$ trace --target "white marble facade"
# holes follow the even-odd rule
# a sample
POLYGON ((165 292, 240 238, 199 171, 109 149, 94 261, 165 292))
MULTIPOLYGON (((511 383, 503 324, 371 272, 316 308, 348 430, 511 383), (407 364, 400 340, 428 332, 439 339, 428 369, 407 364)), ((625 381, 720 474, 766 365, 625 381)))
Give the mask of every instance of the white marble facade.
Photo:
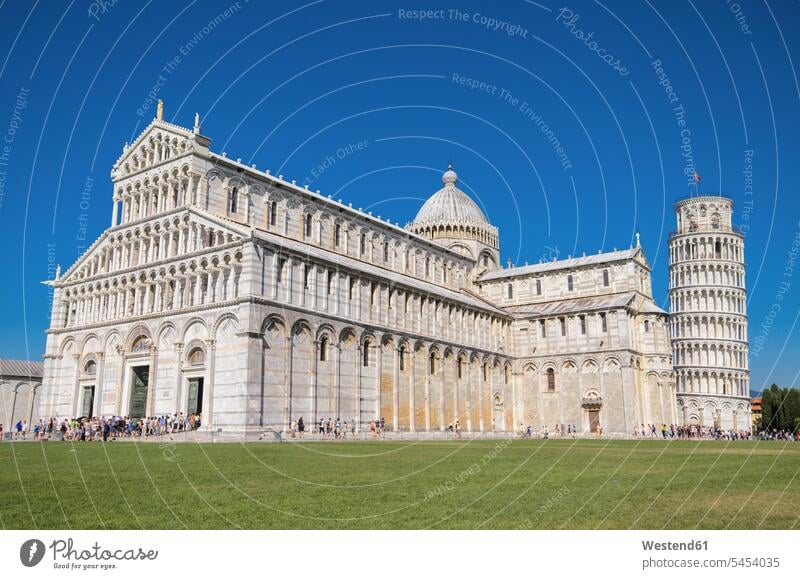
POLYGON ((457 187, 457 175, 450 169, 442 176, 443 184, 406 228, 210 151, 208 137, 156 118, 123 153, 112 170, 114 205, 111 225, 54 284, 55 297, 45 359, 39 416, 150 415, 200 410, 204 428, 242 437, 282 429, 302 416, 308 426, 320 418, 356 421, 360 428, 373 419, 384 417, 389 431, 438 432, 459 421, 464 432, 509 432, 530 424, 535 430, 573 424, 580 430, 630 435, 638 424, 678 422, 667 315, 652 300, 649 265, 641 247, 514 268, 499 268, 499 233, 473 201, 457 187))
POLYGON ((751 424, 750 407, 744 247, 744 235, 732 227, 733 201, 725 197, 707 195, 681 200, 675 206, 677 225, 669 240, 670 270, 670 318, 673 349, 673 363, 676 374, 678 406, 681 422, 738 430, 749 429, 751 424))

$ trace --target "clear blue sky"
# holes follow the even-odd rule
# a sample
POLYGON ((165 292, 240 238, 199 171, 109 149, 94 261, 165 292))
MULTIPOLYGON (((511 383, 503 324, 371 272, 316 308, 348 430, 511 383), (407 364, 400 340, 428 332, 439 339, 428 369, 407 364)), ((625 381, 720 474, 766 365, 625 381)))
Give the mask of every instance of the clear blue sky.
POLYGON ((166 119, 190 127, 197 111, 214 148, 406 224, 424 199, 440 186, 440 174, 451 160, 465 189, 475 197, 501 233, 502 259, 520 263, 629 246, 638 228, 651 263, 656 301, 666 308, 667 236, 674 226, 672 203, 693 192, 684 173, 695 165, 702 177, 701 193, 723 192, 736 200, 735 221, 746 230, 751 350, 760 341, 760 351, 751 355, 752 387, 796 383, 799 356, 800 270, 789 254, 800 231, 799 105, 800 21, 796 2, 555 2, 342 2, 119 2, 102 7, 89 1, 0 3, 0 237, 5 256, 0 356, 37 359, 42 355, 48 319, 47 265, 54 260, 67 268, 110 223, 112 190, 109 173, 125 142, 134 138, 155 114, 154 93, 166 103, 166 119))

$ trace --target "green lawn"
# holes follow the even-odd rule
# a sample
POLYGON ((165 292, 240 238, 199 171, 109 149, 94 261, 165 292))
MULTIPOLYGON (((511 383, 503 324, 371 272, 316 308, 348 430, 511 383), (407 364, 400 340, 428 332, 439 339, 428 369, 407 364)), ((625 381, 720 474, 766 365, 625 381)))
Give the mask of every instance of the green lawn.
POLYGON ((0 528, 281 528, 511 528, 778 528, 800 528, 800 443, 563 440, 533 441, 504 441, 239 444, 25 443, 0 443, 0 528))

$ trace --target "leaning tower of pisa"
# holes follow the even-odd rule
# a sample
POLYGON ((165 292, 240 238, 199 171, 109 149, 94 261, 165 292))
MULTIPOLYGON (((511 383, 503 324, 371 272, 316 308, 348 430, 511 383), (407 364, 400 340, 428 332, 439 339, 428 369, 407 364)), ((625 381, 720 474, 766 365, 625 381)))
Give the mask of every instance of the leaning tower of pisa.
POLYGON ((669 297, 674 369, 676 374, 679 416, 685 424, 715 425, 725 429, 750 430, 748 351, 744 251, 744 236, 732 227, 733 200, 720 196, 696 196, 676 202, 677 229, 669 237, 670 275, 669 297))

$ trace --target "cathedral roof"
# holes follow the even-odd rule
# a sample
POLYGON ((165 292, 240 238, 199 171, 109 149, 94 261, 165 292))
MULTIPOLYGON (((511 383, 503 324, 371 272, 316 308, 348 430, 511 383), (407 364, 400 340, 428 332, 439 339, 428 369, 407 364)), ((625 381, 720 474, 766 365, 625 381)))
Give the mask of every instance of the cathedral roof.
POLYGON ((633 247, 628 249, 571 258, 518 267, 509 268, 488 272, 480 279, 481 282, 513 277, 542 273, 560 270, 577 268, 585 266, 607 263, 629 259, 636 257, 641 251, 641 247, 633 247))
POLYGON ((634 291, 621 293, 586 297, 555 301, 549 301, 504 308, 511 314, 527 316, 548 316, 587 312, 599 310, 605 310, 629 307, 642 313, 665 314, 667 313, 648 299, 640 299, 640 294, 634 291))
POLYGON ((0 359, 0 376, 6 377, 35 378, 41 379, 43 372, 43 362, 39 361, 20 360, 8 359, 0 359))
POLYGON ((450 165, 447 171, 442 175, 443 187, 431 196, 423 205, 414 219, 413 225, 434 224, 470 224, 489 225, 488 220, 476 203, 464 192, 456 186, 457 175, 450 165))

